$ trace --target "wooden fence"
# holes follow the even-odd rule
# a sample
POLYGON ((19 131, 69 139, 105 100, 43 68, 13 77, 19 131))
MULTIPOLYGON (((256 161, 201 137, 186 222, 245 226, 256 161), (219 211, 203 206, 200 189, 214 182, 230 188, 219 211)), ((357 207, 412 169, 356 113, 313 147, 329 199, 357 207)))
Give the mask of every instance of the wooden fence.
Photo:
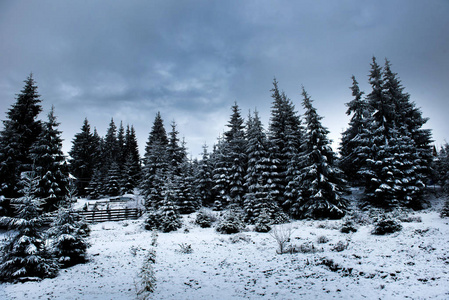
POLYGON ((121 209, 112 209, 104 210, 82 211, 77 212, 86 220, 84 221, 95 223, 99 222, 114 221, 118 221, 130 219, 138 219, 142 215, 142 211, 137 208, 125 208, 121 209))

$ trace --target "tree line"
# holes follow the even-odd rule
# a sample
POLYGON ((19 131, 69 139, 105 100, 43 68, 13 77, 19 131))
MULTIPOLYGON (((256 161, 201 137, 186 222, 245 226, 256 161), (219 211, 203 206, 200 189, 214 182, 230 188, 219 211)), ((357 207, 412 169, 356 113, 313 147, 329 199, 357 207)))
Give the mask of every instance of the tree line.
POLYGON ((303 87, 301 93, 302 115, 297 111, 293 102, 279 87, 275 78, 271 92, 272 103, 269 124, 265 129, 256 109, 245 120, 237 103, 232 106, 227 128, 210 150, 204 145, 201 159, 188 159, 185 140, 180 139, 176 123, 172 122, 167 134, 161 114, 157 113, 146 144, 144 157, 139 157, 136 135, 133 126, 116 125, 112 119, 104 137, 100 137, 96 129, 92 130, 87 118, 73 140, 69 160, 63 156, 61 136, 53 107, 44 123, 36 118, 42 110, 36 84, 30 74, 16 102, 8 112, 0 138, 0 175, 2 179, 0 193, 7 198, 20 197, 20 173, 33 170, 40 179, 37 197, 46 200, 46 211, 54 210, 66 197, 73 183, 79 195, 94 198, 119 195, 139 191, 145 198, 148 210, 157 211, 171 207, 179 213, 190 213, 205 205, 218 210, 234 207, 241 209, 247 222, 254 223, 262 216, 281 221, 287 216, 295 218, 342 218, 348 209, 347 195, 349 186, 364 187, 366 204, 389 208, 399 206, 417 208, 422 206, 425 188, 435 169, 442 175, 441 167, 432 167, 434 160, 431 131, 422 127, 427 121, 405 91, 397 74, 392 71, 390 62, 386 60, 382 68, 373 57, 369 77, 370 91, 366 96, 353 75, 351 88, 353 99, 346 104, 351 118, 347 129, 343 132, 338 156, 331 148, 327 129, 321 123, 322 118, 314 107, 312 98, 303 87))

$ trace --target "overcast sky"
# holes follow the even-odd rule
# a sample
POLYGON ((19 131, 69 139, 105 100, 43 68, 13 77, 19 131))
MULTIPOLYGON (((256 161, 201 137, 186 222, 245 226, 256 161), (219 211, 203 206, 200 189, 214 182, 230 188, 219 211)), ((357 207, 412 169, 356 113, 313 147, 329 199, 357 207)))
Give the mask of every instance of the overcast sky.
POLYGON ((272 101, 270 93, 274 76, 301 114, 301 84, 306 88, 330 132, 330 138, 337 142, 348 123, 345 104, 351 100, 351 76, 355 75, 363 91, 370 93, 367 81, 372 55, 376 56, 381 65, 387 57, 413 100, 429 120, 427 127, 432 128, 437 147, 449 139, 449 100, 449 0, 415 1, 410 0, 398 1, 255 1, 130 1, 84 1, 80 0, 28 1, 0 0, 0 119, 4 118, 31 71, 42 95, 44 111, 39 117, 43 120, 53 104, 63 133, 65 151, 69 151, 74 134, 79 132, 85 117, 104 136, 111 118, 117 123, 134 124, 142 153, 157 111, 161 112, 168 132, 173 119, 177 124, 181 137, 185 137, 189 150, 195 158, 201 151, 201 146, 207 142, 210 150, 229 119, 232 104, 237 101, 245 118, 250 110, 257 108, 267 129, 272 101))

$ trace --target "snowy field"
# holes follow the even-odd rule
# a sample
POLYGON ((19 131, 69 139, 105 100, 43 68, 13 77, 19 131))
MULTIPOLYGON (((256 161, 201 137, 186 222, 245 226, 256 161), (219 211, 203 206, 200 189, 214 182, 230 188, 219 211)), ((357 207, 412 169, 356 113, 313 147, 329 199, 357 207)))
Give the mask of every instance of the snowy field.
POLYGON ((293 230, 290 243, 300 245, 308 241, 313 243, 318 251, 314 253, 276 254, 277 244, 274 238, 267 233, 256 233, 249 230, 239 234, 227 235, 219 234, 211 228, 202 229, 194 224, 195 214, 184 216, 184 227, 176 232, 168 233, 159 233, 156 247, 151 246, 152 232, 142 229, 142 220, 100 223, 92 226, 92 232, 89 240, 92 245, 88 250, 90 261, 86 264, 62 270, 57 278, 34 282, 0 285, 0 299, 136 299, 136 282, 147 250, 154 248, 156 252, 155 270, 157 281, 156 290, 150 299, 403 299, 449 299, 449 219, 440 219, 441 199, 433 199, 432 208, 419 212, 409 213, 413 222, 402 222, 403 230, 387 236, 377 236, 370 233, 373 228, 371 224, 360 226, 356 233, 343 234, 339 230, 343 221, 297 221, 290 224, 293 230), (189 254, 181 252, 181 243, 190 244, 193 252, 189 254), (333 250, 339 241, 349 246, 341 252, 333 250), (325 243, 316 242, 321 235, 330 240, 325 243))

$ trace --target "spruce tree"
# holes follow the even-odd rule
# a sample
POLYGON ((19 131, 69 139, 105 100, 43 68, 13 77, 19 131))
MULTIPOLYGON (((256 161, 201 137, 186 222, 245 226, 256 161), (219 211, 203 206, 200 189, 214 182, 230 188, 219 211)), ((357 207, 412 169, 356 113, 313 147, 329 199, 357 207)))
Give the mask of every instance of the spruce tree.
POLYGON ((72 266, 79 263, 83 263, 87 261, 86 252, 89 245, 85 238, 85 229, 87 224, 83 222, 78 214, 73 210, 65 208, 60 208, 57 215, 52 223, 48 233, 48 235, 51 240, 51 247, 50 251, 60 265, 63 268, 72 266))
POLYGON ((370 83, 373 90, 367 97, 371 113, 368 123, 368 128, 362 136, 364 140, 364 146, 359 154, 366 162, 359 173, 365 177, 365 192, 367 200, 373 205, 385 207, 405 206, 420 208, 426 176, 430 173, 429 168, 431 158, 430 131, 420 128, 426 121, 421 115, 420 111, 409 100, 409 95, 403 92, 403 88, 395 73, 391 71, 390 64, 387 60, 383 71, 373 57, 372 69, 370 75, 370 83))
POLYGON ((73 144, 69 154, 71 158, 69 159, 70 167, 70 171, 76 178, 79 196, 83 196, 87 194, 86 188, 89 184, 93 176, 94 170, 98 163, 100 156, 99 149, 100 147, 98 137, 95 137, 91 132, 89 123, 86 117, 81 128, 81 132, 76 134, 72 142, 73 144))
POLYGON ((25 81, 25 85, 20 94, 17 95, 16 102, 7 113, 7 119, 3 121, 3 129, 0 133, 0 193, 8 198, 18 197, 20 188, 19 184, 21 180, 19 175, 23 172, 32 170, 32 166, 33 162, 30 156, 30 149, 43 129, 40 121, 36 119, 39 114, 42 110, 40 96, 37 92, 37 86, 31 73, 25 81))
POLYGON ((272 161, 272 154, 269 150, 267 137, 264 131, 263 126, 256 111, 253 116, 248 116, 246 136, 247 140, 246 149, 246 154, 248 159, 247 170, 245 177, 245 184, 247 191, 244 197, 244 205, 245 221, 252 223, 259 221, 264 222, 261 218, 264 214, 273 224, 280 214, 280 209, 276 201, 276 196, 272 188, 273 178, 278 178, 275 162, 272 161))
POLYGON ((231 118, 227 126, 230 129, 224 133, 225 138, 225 142, 227 145, 227 154, 225 158, 228 162, 229 167, 227 171, 228 181, 229 186, 228 187, 230 202, 238 206, 242 206, 243 202, 243 197, 245 193, 244 179, 246 168, 246 152, 245 154, 246 143, 244 129, 244 121, 242 117, 237 102, 232 107, 232 113, 231 118))
POLYGON ((23 172, 21 183, 23 187, 21 191, 24 196, 20 199, 21 201, 16 217, 0 217, 1 224, 7 224, 10 230, 14 230, 14 234, 1 248, 3 254, 0 258, 0 281, 6 281, 10 282, 23 281, 55 277, 58 271, 58 267, 49 256, 46 248, 42 231, 43 221, 40 209, 41 204, 41 200, 34 197, 36 192, 39 180, 32 171, 27 172, 23 172))
POLYGON ((206 143, 203 147, 203 151, 202 158, 199 163, 198 168, 198 172, 196 173, 195 184, 200 200, 202 206, 208 207, 213 205, 214 201, 213 180, 212 176, 213 172, 213 168, 211 159, 207 149, 206 143))
POLYGON ((121 120, 120 125, 117 134, 117 157, 116 162, 118 165, 120 171, 122 171, 126 160, 126 141, 125 130, 123 126, 123 122, 121 120))
POLYGON ((441 147, 440 151, 438 152, 437 157, 434 163, 434 168, 436 173, 437 183, 439 183, 441 187, 446 194, 449 194, 449 145, 447 142, 445 145, 441 147))
POLYGON ((133 192, 134 188, 136 188, 140 179, 141 173, 141 167, 139 151, 137 141, 136 134, 133 126, 127 126, 125 137, 125 146, 124 148, 125 162, 123 167, 122 186, 125 192, 128 193, 133 192))
POLYGON ((422 126, 427 122, 428 118, 423 118, 421 112, 410 99, 410 94, 403 92, 404 88, 396 73, 391 72, 391 66, 390 61, 386 60, 383 73, 384 87, 386 94, 394 104, 395 110, 395 123, 397 128, 400 153, 399 158, 401 163, 400 168, 402 176, 402 195, 399 196, 403 205, 415 208, 420 208, 422 203, 422 197, 426 181, 431 173, 431 164, 433 159, 431 143, 432 141, 430 129, 423 129, 422 126))
POLYGON ((158 111, 154 121, 145 150, 143 174, 141 186, 144 195, 146 199, 146 203, 147 207, 159 208, 161 200, 164 200, 163 191, 163 187, 164 183, 167 178, 168 163, 168 156, 167 151, 168 139, 163 123, 163 119, 158 111))
POLYGON ((30 155, 34 163, 34 169, 37 176, 41 178, 36 196, 45 200, 44 211, 51 211, 56 210, 59 205, 67 197, 68 177, 69 179, 68 169, 62 149, 61 131, 57 130, 59 125, 54 114, 54 108, 53 106, 48 116, 48 121, 44 123, 43 129, 37 140, 31 148, 30 155))
POLYGON ((214 147, 213 151, 211 155, 212 169, 213 186, 212 190, 214 195, 215 195, 213 203, 213 209, 219 211, 225 208, 230 202, 229 192, 228 188, 229 184, 229 179, 227 175, 229 167, 229 162, 226 158, 227 148, 227 144, 222 137, 219 137, 217 143, 214 147))
POLYGON ((292 216, 302 218, 312 218, 316 219, 325 218, 340 218, 345 215, 346 207, 346 201, 342 196, 344 190, 345 184, 342 178, 342 171, 336 166, 335 159, 335 154, 330 146, 330 142, 327 136, 329 132, 321 123, 322 117, 318 115, 316 110, 313 106, 310 97, 303 87, 303 106, 305 110, 304 116, 306 128, 301 147, 301 168, 300 175, 295 178, 298 182, 301 189, 300 198, 292 205, 291 212, 292 216))
POLYGON ((367 127, 368 109, 368 105, 363 97, 364 92, 360 91, 358 83, 355 78, 355 76, 352 76, 353 83, 351 87, 353 100, 345 104, 348 108, 346 112, 347 115, 352 115, 348 128, 343 132, 340 147, 340 153, 341 157, 339 162, 339 166, 345 174, 349 182, 356 185, 360 183, 358 172, 363 164, 358 154, 359 147, 362 146, 361 141, 361 135, 367 127))
POLYGON ((187 158, 186 148, 185 150, 184 142, 181 143, 178 137, 179 132, 177 130, 175 120, 171 124, 172 129, 169 134, 169 139, 167 147, 167 152, 170 172, 174 175, 181 175, 181 169, 182 165, 186 162, 187 158))
POLYGON ((268 133, 270 151, 273 155, 273 160, 276 164, 276 169, 279 177, 273 179, 272 189, 279 205, 287 211, 295 197, 291 190, 286 192, 286 188, 297 172, 297 165, 293 163, 295 157, 299 151, 299 146, 303 130, 301 125, 301 121, 292 102, 284 93, 279 92, 278 83, 275 78, 273 82, 272 94, 273 102, 269 127, 269 135, 268 133))

